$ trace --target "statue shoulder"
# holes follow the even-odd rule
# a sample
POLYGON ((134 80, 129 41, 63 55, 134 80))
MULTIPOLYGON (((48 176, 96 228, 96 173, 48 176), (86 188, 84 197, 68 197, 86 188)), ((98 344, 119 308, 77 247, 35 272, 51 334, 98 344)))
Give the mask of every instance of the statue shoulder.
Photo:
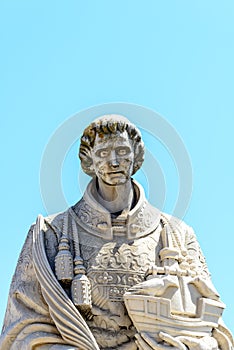
POLYGON ((194 232, 193 228, 186 223, 181 219, 171 215, 165 213, 161 213, 161 221, 164 226, 168 224, 174 233, 175 234, 175 238, 181 242, 185 246, 200 252, 200 247, 197 238, 196 234, 194 232))
POLYGON ((190 226, 181 219, 172 215, 163 212, 161 213, 161 217, 163 224, 165 221, 165 224, 169 224, 174 230, 178 230, 184 232, 188 232, 193 231, 192 227, 190 226))
POLYGON ((50 227, 56 231, 62 231, 64 217, 67 212, 68 211, 63 211, 65 212, 61 212, 49 215, 45 217, 44 218, 45 225, 49 226, 50 227))
MULTIPOLYGON (((45 233, 46 236, 53 235, 55 235, 57 238, 58 239, 60 238, 65 228, 68 232, 68 227, 64 227, 64 220, 67 215, 68 215, 69 209, 67 211, 55 213, 44 217, 44 225, 43 229, 45 233)), ((31 227, 32 231, 35 225, 34 223, 31 227)))

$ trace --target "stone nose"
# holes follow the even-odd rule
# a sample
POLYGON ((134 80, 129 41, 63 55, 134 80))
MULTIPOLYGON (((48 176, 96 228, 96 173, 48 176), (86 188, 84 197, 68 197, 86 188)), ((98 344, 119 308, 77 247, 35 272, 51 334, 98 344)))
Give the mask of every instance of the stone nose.
POLYGON ((118 168, 119 166, 119 162, 116 160, 111 160, 109 163, 112 168, 118 168))
POLYGON ((117 158, 116 154, 113 150, 110 155, 109 164, 112 168, 118 168, 119 166, 119 162, 117 158))

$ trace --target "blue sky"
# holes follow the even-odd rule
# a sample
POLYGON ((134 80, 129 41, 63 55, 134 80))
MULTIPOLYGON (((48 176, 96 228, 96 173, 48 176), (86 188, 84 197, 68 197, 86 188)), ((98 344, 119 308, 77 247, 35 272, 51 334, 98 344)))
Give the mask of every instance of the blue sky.
MULTIPOLYGON (((47 214, 41 197, 39 180, 41 161, 54 132, 75 114, 92 106, 108 103, 119 102, 141 105, 159 113, 181 138, 190 157, 193 170, 193 189, 192 198, 185 219, 188 224, 194 227, 212 275, 213 281, 227 307, 224 313, 224 321, 234 333, 234 300, 233 265, 234 229, 232 221, 234 191, 233 187, 234 171, 233 163, 234 85, 234 4, 233 0, 215 1, 208 0, 186 1, 131 0, 105 1, 26 1, 0 0, 1 71, 0 75, 1 101, 0 107, 1 123, 1 231, 0 323, 3 318, 10 280, 21 248, 29 227, 39 213, 47 214)), ((79 164, 77 158, 78 140, 70 146, 59 175, 68 204, 73 204, 80 195, 77 183, 83 183, 82 176, 78 182, 79 164)), ((166 147, 158 143, 159 164, 166 183, 167 197, 163 209, 171 213, 178 188, 178 177, 166 147)), ((86 119, 77 126, 77 140, 86 119)), ((143 130, 146 140, 146 144, 150 143, 150 134, 143 130)), ((140 126, 145 126, 143 117, 140 126)), ((155 147, 154 158, 158 157, 155 147)))

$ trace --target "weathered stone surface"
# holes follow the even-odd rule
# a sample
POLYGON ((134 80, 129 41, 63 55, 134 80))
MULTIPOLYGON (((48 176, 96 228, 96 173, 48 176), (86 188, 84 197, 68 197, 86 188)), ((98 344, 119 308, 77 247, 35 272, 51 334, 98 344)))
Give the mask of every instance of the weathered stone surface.
POLYGON ((229 350, 233 349, 233 341, 230 333, 223 324, 221 317, 225 307, 213 285, 202 253, 193 230, 182 221, 161 212, 149 204, 140 185, 131 179, 132 174, 138 170, 143 162, 144 148, 139 131, 127 120, 120 116, 103 116, 86 128, 81 139, 80 157, 83 170, 93 178, 81 200, 65 212, 45 218, 39 216, 35 225, 31 227, 20 256, 10 289, 9 298, 0 344, 2 350, 92 349, 161 350, 229 350))

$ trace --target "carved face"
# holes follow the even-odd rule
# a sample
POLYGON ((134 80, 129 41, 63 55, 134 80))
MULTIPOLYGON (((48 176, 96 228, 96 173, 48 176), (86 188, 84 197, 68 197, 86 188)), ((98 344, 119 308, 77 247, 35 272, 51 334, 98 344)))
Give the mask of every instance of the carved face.
POLYGON ((110 134, 100 134, 102 135, 97 134, 92 151, 93 166, 97 177, 105 183, 113 186, 118 185, 124 184, 131 176, 133 171, 134 153, 132 145, 130 140, 126 131, 122 133, 110 134))

